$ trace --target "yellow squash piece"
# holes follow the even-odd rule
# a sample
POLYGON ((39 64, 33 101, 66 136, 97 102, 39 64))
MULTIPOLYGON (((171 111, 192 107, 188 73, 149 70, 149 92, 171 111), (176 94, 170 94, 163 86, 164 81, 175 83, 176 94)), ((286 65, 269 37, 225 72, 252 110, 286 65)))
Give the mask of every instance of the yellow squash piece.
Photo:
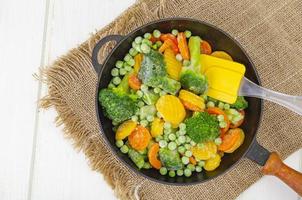
POLYGON ((213 157, 217 152, 217 147, 215 143, 211 141, 207 142, 206 142, 201 145, 194 146, 191 150, 194 157, 200 160, 207 160, 213 157))
POLYGON ((182 102, 185 108, 189 110, 196 111, 203 111, 205 107, 204 99, 197 95, 193 93, 186 90, 181 90, 179 93, 179 98, 182 102))
POLYGON ((184 107, 180 100, 176 97, 172 95, 162 95, 158 100, 156 104, 156 107, 158 111, 163 117, 166 122, 170 122, 173 128, 176 128, 184 119, 186 115, 186 112, 184 107))
POLYGON ((201 58, 202 73, 207 77, 209 86, 208 90, 207 95, 211 97, 230 104, 234 103, 236 100, 241 81, 244 76, 245 70, 245 66, 242 64, 208 55, 201 54, 200 60, 201 58))
POLYGON ((137 73, 139 72, 143 58, 143 54, 140 54, 140 53, 134 56, 135 65, 134 63, 134 72, 137 73))
POLYGON ((239 140, 237 140, 235 144, 229 149, 223 152, 228 153, 232 153, 241 146, 244 140, 245 136, 244 132, 242 131, 240 131, 240 136, 239 140))
POLYGON ((216 155, 210 159, 206 161, 205 162, 204 169, 207 171, 212 171, 216 169, 220 164, 221 160, 221 158, 218 154, 214 154, 216 155))
POLYGON ((177 60, 174 53, 172 49, 169 48, 165 50, 164 55, 164 59, 166 63, 166 69, 168 74, 172 79, 179 80, 180 72, 182 68, 182 63, 177 60))
POLYGON ((116 132, 115 139, 118 140, 122 140, 129 136, 136 127, 137 125, 137 123, 131 120, 130 120, 123 122, 118 128, 116 132))
POLYGON ((223 59, 233 61, 232 57, 227 53, 223 51, 215 51, 210 55, 212 56, 223 59))
POLYGON ((164 125, 164 121, 162 119, 155 117, 153 123, 152 121, 151 130, 151 135, 152 137, 156 137, 162 135, 163 133, 164 125))

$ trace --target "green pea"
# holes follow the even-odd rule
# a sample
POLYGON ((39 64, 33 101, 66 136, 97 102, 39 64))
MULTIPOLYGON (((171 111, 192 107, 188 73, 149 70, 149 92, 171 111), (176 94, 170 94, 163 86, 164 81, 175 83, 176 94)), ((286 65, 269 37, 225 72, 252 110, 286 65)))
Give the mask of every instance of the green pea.
POLYGON ((119 71, 120 75, 125 75, 127 72, 125 68, 120 68, 119 71))
POLYGON ((171 123, 167 122, 165 122, 164 125, 164 129, 170 129, 171 127, 171 123))
POLYGON ((114 77, 112 81, 113 83, 113 84, 117 85, 120 84, 121 80, 121 78, 119 77, 114 77))
POLYGON ((186 150, 187 149, 183 146, 179 146, 178 149, 177 149, 179 153, 184 154, 186 150))
POLYGON ((123 61, 119 60, 118 60, 115 65, 118 69, 119 68, 123 67, 123 61))
POLYGON ((156 38, 159 38, 161 34, 162 33, 158 30, 156 28, 153 32, 153 36, 156 38))
POLYGON ((154 44, 156 44, 158 48, 162 45, 162 42, 160 41, 156 41, 156 43, 154 44))
POLYGON ((175 177, 176 174, 174 170, 170 170, 169 173, 170 178, 171 177, 175 177))
POLYGON ((134 40, 132 43, 132 48, 134 48, 135 49, 138 45, 134 40))
POLYGON ((180 129, 179 131, 180 135, 185 135, 186 134, 186 130, 184 130, 180 129))
POLYGON ((147 39, 143 39, 142 42, 144 44, 148 44, 146 45, 151 46, 152 44, 152 42, 151 41, 147 39))
POLYGON ((166 175, 168 171, 167 168, 163 167, 161 167, 159 171, 161 175, 166 175))
POLYGON ((198 164, 198 166, 203 167, 205 164, 205 162, 203 161, 199 161, 198 164))
POLYGON ((223 102, 219 102, 218 107, 221 109, 225 108, 224 107, 224 103, 223 102))
POLYGON ((141 86, 141 90, 144 92, 148 91, 148 86, 147 86, 143 84, 141 86))
POLYGON ((230 108, 230 104, 226 104, 228 103, 224 104, 224 108, 225 110, 229 110, 230 108))
POLYGON ((179 129, 182 130, 186 130, 186 124, 184 123, 180 123, 179 125, 179 129))
POLYGON ((196 172, 201 172, 202 171, 202 167, 198 166, 196 166, 195 169, 196 172))
POLYGON ((179 32, 178 31, 177 29, 173 29, 171 33, 175 36, 177 36, 179 32))
POLYGON ((130 66, 134 66, 135 62, 133 58, 132 58, 126 63, 129 64, 130 66))
POLYGON ((142 150, 137 151, 141 154, 144 155, 148 154, 147 153, 147 149, 146 148, 142 150))
POLYGON ((152 167, 149 162, 145 162, 143 166, 144 169, 151 169, 152 167))
POLYGON ((190 150, 191 149, 191 145, 190 144, 186 144, 184 145, 187 150, 190 150))
POLYGON ((140 44, 142 42, 143 38, 141 36, 137 36, 139 37, 136 37, 134 41, 136 42, 134 43, 140 44))
POLYGON ((127 72, 128 72, 132 71, 132 67, 131 66, 127 64, 128 65, 124 67, 127 72))
POLYGON ((136 54, 137 56, 138 50, 137 52, 134 48, 130 48, 129 53, 130 55, 134 57, 136 54))
POLYGON ((189 157, 185 156, 184 155, 181 159, 183 164, 186 165, 189 163, 189 157))
POLYGON ((155 139, 156 142, 158 142, 162 140, 163 138, 163 136, 159 135, 161 136, 157 136, 155 139))
POLYGON ((165 148, 167 145, 167 141, 163 140, 161 140, 159 141, 159 145, 161 148, 165 148))
POLYGON ((148 121, 146 120, 142 120, 141 119, 140 124, 144 127, 148 126, 148 121))
POLYGON ((119 70, 117 68, 113 68, 111 71, 111 75, 114 76, 118 76, 119 74, 119 70))
POLYGON ((124 56, 124 61, 128 62, 132 57, 130 54, 126 54, 125 58, 124 56))
POLYGON ((142 43, 140 47, 143 53, 148 54, 149 53, 151 49, 150 48, 146 43, 142 43))
POLYGON ((143 101, 139 101, 138 104, 139 107, 143 107, 145 105, 143 101))
POLYGON ((219 122, 224 121, 224 115, 218 115, 217 117, 218 121, 221 121, 219 122))
POLYGON ((214 141, 216 145, 220 145, 222 143, 222 139, 219 137, 214 140, 214 141))
POLYGON ((192 139, 190 142, 191 146, 196 146, 197 145, 196 142, 195 143, 192 139))
POLYGON ((186 136, 186 142, 189 143, 191 142, 191 138, 188 136, 186 136))
POLYGON ((168 136, 166 133, 163 137, 164 137, 164 140, 168 142, 169 141, 168 136))
POLYGON ((149 33, 145 33, 144 36, 144 38, 149 39, 151 39, 152 35, 149 33))
POLYGON ((195 171, 195 166, 192 164, 188 164, 187 166, 188 170, 189 168, 192 172, 195 171))
POLYGON ((136 93, 139 98, 143 97, 143 92, 140 90, 139 89, 136 93))
POLYGON ((185 156, 190 157, 192 156, 192 152, 188 150, 185 152, 185 156))
POLYGON ((178 169, 177 172, 176 170, 177 176, 183 176, 184 172, 182 169, 178 169))
POLYGON ((178 141, 182 144, 184 144, 186 141, 186 137, 182 135, 180 135, 178 139, 178 141))
POLYGON ((142 53, 141 46, 139 44, 135 44, 137 45, 134 47, 135 50, 141 53, 142 53))
POLYGON ((228 124, 224 121, 220 121, 222 122, 219 122, 219 127, 221 128, 225 128, 227 125, 228 124))
POLYGON ((152 122, 154 119, 155 118, 151 115, 149 115, 146 117, 147 121, 152 122))
POLYGON ((129 149, 127 145, 123 145, 120 149, 122 153, 126 154, 127 152, 128 154, 129 149))
POLYGON ((116 146, 119 148, 123 146, 124 144, 123 140, 117 140, 116 142, 116 146))
POLYGON ((177 147, 176 143, 174 142, 169 142, 168 147, 168 149, 172 151, 176 149, 177 147))
POLYGON ((207 101, 207 106, 208 108, 213 107, 215 107, 215 103, 211 101, 209 101, 208 103, 207 101))
POLYGON ((192 174, 191 170, 187 168, 184 170, 184 174, 186 177, 190 177, 192 174))
POLYGON ((186 38, 190 38, 192 34, 191 31, 188 30, 187 29, 184 33, 186 37, 186 38))
POLYGON ((170 134, 169 134, 168 138, 170 138, 168 139, 172 141, 176 140, 176 135, 172 133, 170 134))
POLYGON ((108 88, 111 89, 115 88, 115 85, 113 83, 109 83, 108 88))
POLYGON ((135 115, 131 117, 131 120, 135 122, 139 121, 138 120, 138 116, 135 115))

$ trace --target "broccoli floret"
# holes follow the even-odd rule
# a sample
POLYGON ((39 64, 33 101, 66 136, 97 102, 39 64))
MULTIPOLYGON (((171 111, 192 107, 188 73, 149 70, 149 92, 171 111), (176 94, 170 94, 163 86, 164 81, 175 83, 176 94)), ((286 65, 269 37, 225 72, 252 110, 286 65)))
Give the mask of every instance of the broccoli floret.
POLYGON ((144 158, 145 160, 144 155, 141 154, 137 151, 131 148, 130 147, 128 154, 130 158, 140 170, 143 166, 145 162, 144 160, 144 158))
POLYGON ((104 114, 110 119, 117 123, 120 123, 126 120, 131 118, 136 112, 138 109, 137 103, 137 99, 136 95, 132 94, 129 93, 129 89, 128 82, 129 75, 125 75, 122 81, 118 87, 111 89, 104 89, 100 90, 99 95, 99 101, 104 111, 104 114))
POLYGON ((180 80, 182 87, 193 92, 197 94, 201 94, 204 93, 207 88, 207 81, 205 76, 201 74, 199 74, 192 69, 192 67, 183 67, 183 70, 181 71, 180 80))
POLYGON ((180 90, 181 86, 180 82, 177 81, 168 77, 163 77, 161 81, 161 85, 159 85, 159 87, 168 93, 175 95, 175 94, 180 90))
POLYGON ((206 77, 202 74, 201 74, 200 53, 200 45, 201 39, 197 36, 194 36, 190 37, 189 42, 190 58, 191 62, 190 66, 186 67, 183 67, 181 72, 180 75, 180 82, 183 88, 184 88, 193 92, 197 94, 201 94, 204 93, 207 88, 207 81, 206 77))
POLYGON ((140 70, 138 76, 139 78, 145 85, 154 87, 159 85, 160 83, 161 85, 161 81, 159 78, 165 77, 167 74, 166 72, 164 60, 162 54, 156 51, 152 50, 151 50, 149 54, 145 54, 142 61, 140 70))
POLYGON ((142 62, 140 70, 138 76, 141 81, 146 85, 152 87, 158 87, 170 94, 176 94, 179 90, 181 86, 179 82, 172 79, 167 76, 167 74, 165 66, 166 66, 164 60, 163 55, 156 51, 152 50, 148 54, 144 54, 144 58, 142 62))
POLYGON ((144 91, 143 94, 143 98, 142 98, 144 102, 148 105, 154 105, 157 101, 159 99, 159 95, 150 90, 146 90, 148 91, 144 91))
POLYGON ((244 109, 246 109, 248 107, 248 103, 243 96, 238 96, 236 102, 233 104, 231 104, 231 107, 239 110, 244 109))
POLYGON ((219 136, 220 132, 219 123, 216 117, 209 114, 205 112, 198 112, 191 117, 185 120, 186 128, 188 136, 195 142, 197 143, 202 142, 213 140, 219 136))
POLYGON ((164 166, 169 170, 177 170, 182 168, 183 166, 182 162, 181 161, 179 153, 177 151, 173 151, 166 148, 161 148, 159 151, 159 157, 164 166))

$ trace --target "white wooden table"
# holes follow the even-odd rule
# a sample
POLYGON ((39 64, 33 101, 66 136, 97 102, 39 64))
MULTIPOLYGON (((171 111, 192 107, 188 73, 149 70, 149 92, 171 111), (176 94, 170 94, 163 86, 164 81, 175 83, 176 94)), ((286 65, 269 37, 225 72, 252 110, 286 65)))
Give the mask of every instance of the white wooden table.
MULTIPOLYGON (((107 199, 105 200, 115 199, 114 193, 99 174, 90 170, 83 154, 75 152, 70 141, 64 139, 61 128, 55 127, 54 120, 57 113, 53 110, 45 111, 37 109, 37 99, 46 94, 46 88, 33 78, 32 74, 37 73, 39 67, 49 64, 66 51, 85 40, 91 32, 106 25, 136 0, 92 0, 88 1, 82 0, 0 0, 0 89, 1 93, 0 102, 0 122, 1 126, 0 137, 0 200, 39 200, 44 199, 67 200, 71 199, 82 200, 107 199)), ((238 199, 245 200, 265 199, 284 200, 299 200, 298 196, 282 183, 273 177, 264 177, 241 195, 238 199)), ((302 171, 302 151, 300 150, 287 159, 286 163, 298 170, 302 171)))

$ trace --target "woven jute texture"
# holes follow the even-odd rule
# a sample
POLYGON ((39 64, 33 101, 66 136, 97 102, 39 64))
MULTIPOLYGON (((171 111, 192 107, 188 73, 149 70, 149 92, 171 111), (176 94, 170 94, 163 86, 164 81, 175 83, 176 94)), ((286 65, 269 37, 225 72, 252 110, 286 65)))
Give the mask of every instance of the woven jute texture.
MULTIPOLYGON (((293 94, 302 94, 302 4, 302 0, 165 0, 144 0, 136 3, 105 28, 99 31, 82 44, 57 60, 43 70, 43 79, 48 87, 48 95, 41 100, 41 107, 46 108, 53 106, 57 111, 56 124, 64 126, 64 135, 73 141, 75 148, 85 153, 92 169, 102 173, 120 199, 204 199, 210 200, 227 199, 234 199, 249 186, 261 177, 260 167, 245 158, 234 168, 226 174, 206 183, 192 186, 172 186, 164 185, 150 181, 132 172, 119 161, 106 145, 100 133, 95 111, 95 92, 97 81, 97 77, 92 67, 91 60, 91 52, 96 42, 105 36, 111 34, 126 34, 137 27, 156 19, 176 16, 196 18, 214 24, 227 32, 241 43, 254 62, 264 86, 281 92, 293 94)), ((258 141, 269 150, 279 152, 283 159, 302 147, 301 132, 302 128, 301 117, 281 107, 271 103, 265 102, 263 119, 258 132, 258 141)), ((113 46, 108 45, 101 53, 100 58, 104 58, 113 46)))

